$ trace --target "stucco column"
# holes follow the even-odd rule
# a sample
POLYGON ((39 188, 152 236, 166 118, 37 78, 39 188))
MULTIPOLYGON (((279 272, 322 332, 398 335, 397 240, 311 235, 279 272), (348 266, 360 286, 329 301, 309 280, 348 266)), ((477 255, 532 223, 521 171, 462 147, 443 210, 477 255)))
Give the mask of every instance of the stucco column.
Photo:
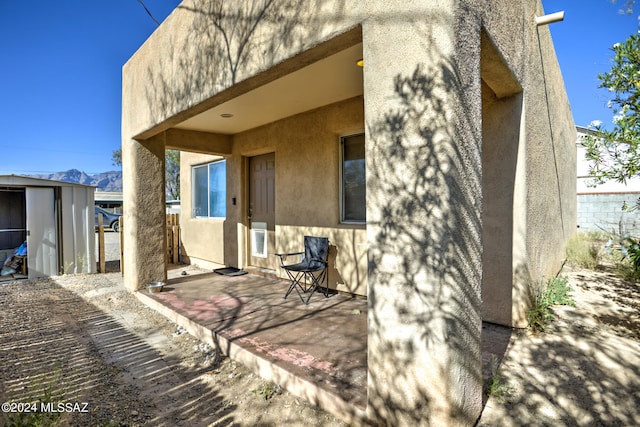
MULTIPOLYGON (((478 52, 461 67, 456 55, 459 26, 455 1, 407 2, 368 2, 374 17, 363 23, 367 182, 367 218, 369 310, 368 355, 368 415, 385 425, 404 426, 429 425, 473 425, 482 410, 482 387, 480 344, 481 322, 481 236, 480 89, 478 52), (467 109, 466 91, 477 98, 475 107, 467 109)), ((479 49, 479 28, 474 28, 469 36, 479 49)))
POLYGON ((144 141, 124 140, 122 145, 124 222, 122 233, 124 233, 124 283, 129 290, 137 290, 154 281, 166 281, 165 255, 166 251, 165 162, 165 152, 164 133, 144 141))

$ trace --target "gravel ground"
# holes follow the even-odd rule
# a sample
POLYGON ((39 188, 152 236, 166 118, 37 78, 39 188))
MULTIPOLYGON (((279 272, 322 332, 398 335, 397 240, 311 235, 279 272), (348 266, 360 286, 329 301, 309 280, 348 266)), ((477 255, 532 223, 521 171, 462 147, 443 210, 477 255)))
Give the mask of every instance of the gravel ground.
MULTIPOLYGON (((119 273, 71 275, 33 281, 13 282, 0 287, 0 403, 13 402, 0 416, 0 425, 47 425, 45 421, 64 426, 205 426, 345 426, 342 422, 304 401, 259 378, 242 366, 219 355, 146 306, 125 290, 119 273), (17 404, 45 402, 44 413, 16 413, 17 404)), ((640 306, 637 286, 623 282, 605 270, 595 272, 569 268, 564 271, 574 289, 575 306, 555 309, 557 319, 545 334, 515 333, 497 374, 500 386, 487 402, 478 426, 640 426, 640 306)))
POLYGON ((47 279, 10 283, 0 288, 0 403, 15 402, 14 407, 0 415, 0 425, 32 425, 45 419, 61 426, 131 426, 142 425, 167 426, 301 426, 344 426, 342 422, 306 402, 261 379, 239 364, 222 357, 146 306, 125 290, 119 272, 96 275, 70 275, 47 279), (62 404, 62 411, 52 412, 47 406, 45 414, 16 414, 17 404, 40 402, 62 404))

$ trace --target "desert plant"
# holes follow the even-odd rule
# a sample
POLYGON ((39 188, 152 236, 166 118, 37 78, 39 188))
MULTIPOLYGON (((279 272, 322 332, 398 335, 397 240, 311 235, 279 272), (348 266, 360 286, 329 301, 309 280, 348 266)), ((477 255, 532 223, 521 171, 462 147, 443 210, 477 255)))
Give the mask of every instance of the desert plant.
POLYGON ((543 296, 543 303, 548 306, 559 305, 566 305, 573 306, 576 304, 569 295, 572 289, 568 283, 567 277, 557 277, 547 281, 547 286, 543 296))
POLYGON ((496 373, 492 377, 488 387, 488 393, 499 401, 506 401, 513 392, 513 387, 504 380, 500 375, 496 373))
POLYGON ((491 354, 489 363, 491 371, 491 376, 485 383, 485 387, 486 393, 490 396, 492 396, 500 401, 505 401, 513 393, 513 387, 506 382, 498 373, 499 361, 495 354, 491 354))
POLYGON ((275 385, 266 383, 261 386, 255 389, 251 390, 254 394, 259 395, 265 400, 269 399, 275 395, 280 393, 281 389, 279 385, 275 385))
POLYGON ((539 301, 535 301, 531 308, 527 312, 527 319, 529 327, 533 330, 537 332, 541 332, 545 330, 546 325, 553 320, 553 316, 548 308, 540 303, 539 301))
POLYGON ((549 309, 555 305, 567 305, 572 306, 576 304, 569 295, 571 288, 566 277, 557 277, 552 279, 547 280, 546 285, 536 296, 531 307, 527 313, 527 319, 530 328, 537 332, 543 332, 548 324, 555 318, 549 309))

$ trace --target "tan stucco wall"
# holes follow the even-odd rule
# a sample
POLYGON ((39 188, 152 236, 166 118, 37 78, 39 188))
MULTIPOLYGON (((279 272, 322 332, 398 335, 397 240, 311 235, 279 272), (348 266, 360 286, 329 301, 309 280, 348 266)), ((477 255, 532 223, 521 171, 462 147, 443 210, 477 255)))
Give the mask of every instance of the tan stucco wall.
MULTIPOLYGON (((227 265, 244 267, 250 265, 247 259, 248 246, 237 244, 248 240, 246 161, 251 156, 274 152, 276 160, 276 205, 275 252, 280 253, 301 251, 304 235, 328 236, 331 245, 329 279, 329 288, 366 296, 366 242, 364 225, 340 224, 340 153, 339 137, 364 131, 363 100, 358 97, 232 136, 232 152, 227 157, 227 220, 223 220, 191 217, 191 167, 216 160, 222 157, 185 152, 181 156, 181 181, 182 237, 185 255, 198 260, 227 265), (231 202, 236 198, 236 206, 231 202)), ((287 277, 279 267, 279 258, 270 253, 266 267, 277 272, 282 277, 287 277)), ((207 146, 206 140, 200 149, 207 146)))
POLYGON ((192 213, 192 167, 224 159, 220 156, 200 154, 184 151, 181 155, 180 182, 181 188, 181 205, 180 228, 184 262, 197 265, 204 268, 218 268, 225 265, 224 248, 224 227, 225 221, 217 218, 195 218, 192 213))
MULTIPOLYGON (((122 230, 123 236, 123 257, 125 261, 122 266, 125 286, 131 290, 140 289, 154 281, 166 281, 167 271, 165 256, 166 252, 165 157, 165 134, 159 134, 144 141, 139 141, 123 136, 122 153, 123 175, 123 213, 124 225, 122 230)), ((127 125, 123 121, 123 133, 127 125)))
POLYGON ((125 65, 123 71, 123 135, 145 139, 177 124, 193 115, 291 72, 345 47, 351 46, 358 32, 349 35, 347 31, 356 28, 362 19, 363 5, 357 0, 325 0, 310 3, 281 0, 267 3, 249 2, 214 2, 206 0, 184 0, 125 65), (224 36, 230 37, 231 48, 235 53, 239 43, 244 42, 242 55, 228 57, 224 36), (257 25, 252 28, 256 18, 264 4, 270 4, 257 25), (216 16, 227 16, 228 20, 217 20, 218 27, 226 32, 225 36, 212 24, 216 16), (244 16, 248 19, 233 20, 233 16, 244 16), (329 39, 335 42, 324 45, 329 39))
MULTIPOLYGON (((361 40, 364 59, 364 127, 366 131, 367 183, 366 278, 369 304, 368 415, 385 425, 473 425, 482 408, 480 340, 482 318, 519 326, 533 286, 559 269, 566 239, 575 229, 575 131, 547 27, 535 27, 534 16, 543 12, 540 0, 511 1, 449 0, 406 2, 385 0, 296 2, 275 1, 247 39, 239 60, 229 62, 223 52, 227 49, 208 8, 220 4, 248 15, 248 2, 184 1, 125 66, 123 84, 123 162, 125 181, 125 220, 134 224, 124 235, 130 246, 124 281, 133 289, 148 277, 164 275, 162 259, 153 254, 163 247, 157 236, 146 241, 145 226, 154 229, 153 217, 162 206, 160 198, 145 196, 162 190, 159 160, 167 138, 138 142, 167 130, 187 118, 361 40), (509 119, 505 134, 518 147, 509 157, 511 166, 485 178, 483 173, 505 147, 499 118, 509 119), (502 205, 511 212, 509 230, 496 237, 482 228, 500 217, 502 205), (483 290, 483 272, 506 257, 511 267, 492 270, 498 280, 483 290), (508 198, 497 197, 505 175, 514 181, 508 198), (484 31, 495 53, 483 59, 482 37, 484 31), (494 250, 502 242, 511 243, 511 254, 494 250), (512 84, 501 85, 505 69, 512 84), (483 118, 493 122, 483 127, 483 118)), ((326 166, 338 164, 327 144, 329 131, 322 123, 310 122, 314 140, 298 140, 305 118, 301 116, 233 136, 228 174, 243 177, 245 166, 241 157, 276 151, 277 181, 300 174, 299 164, 313 159, 326 166)), ((281 223, 275 235, 323 231, 345 241, 351 237, 333 222, 332 187, 328 185, 321 190, 326 202, 317 215, 287 197, 277 202, 281 223)), ((242 263, 243 205, 231 209, 224 224, 225 264, 242 263)), ((228 187, 228 197, 239 197, 242 179, 228 187)), ((356 254, 358 275, 366 263, 356 254)), ((357 229, 354 248, 365 241, 357 229)), ((229 146, 215 137, 217 149, 229 146)), ((314 177, 321 167, 308 166, 314 177)), ((222 20, 222 27, 240 24, 222 20)), ((324 182, 336 179, 330 172, 324 182)))
POLYGON ((496 51, 488 58, 483 48, 481 62, 483 85, 482 93, 483 139, 482 159, 483 163, 483 320, 518 327, 527 327, 526 314, 536 289, 559 272, 564 257, 565 243, 576 228, 575 184, 576 176, 571 167, 576 161, 571 142, 575 136, 572 117, 548 27, 532 25, 534 17, 544 15, 541 4, 535 1, 519 3, 505 1, 488 4, 472 2, 482 20, 484 34, 483 47, 488 39, 496 51), (514 83, 522 88, 521 94, 514 90, 514 83), (501 20, 502 15, 518 18, 501 20))
MULTIPOLYGON (((565 245, 568 238, 576 232, 576 158, 575 147, 576 131, 548 27, 538 27, 539 38, 532 35, 529 41, 533 52, 538 45, 541 61, 532 61, 529 65, 527 72, 535 98, 525 107, 528 140, 527 161, 527 223, 528 233, 527 256, 534 280, 538 281, 556 276, 565 255, 565 245)), ((541 6, 537 11, 542 14, 541 6)))
POLYGON ((480 233, 480 171, 479 36, 479 21, 467 10, 458 12, 456 1, 376 3, 370 7, 377 19, 363 23, 363 34, 367 172, 367 235, 369 266, 368 410, 372 417, 386 420, 386 425, 472 425, 481 409, 480 304, 481 250, 480 233), (461 26, 465 34, 457 33, 461 26))
POLYGON ((523 97, 519 94, 498 99, 492 90, 483 83, 482 87, 483 105, 483 181, 483 283, 482 289, 483 303, 483 320, 505 325, 511 325, 512 319, 514 270, 517 269, 518 261, 527 263, 525 259, 514 260, 515 244, 521 251, 526 241, 525 229, 516 234, 516 222, 523 215, 527 216, 525 211, 514 212, 517 208, 516 198, 523 193, 516 191, 527 183, 523 180, 524 162, 524 141, 520 145, 520 134, 523 97))

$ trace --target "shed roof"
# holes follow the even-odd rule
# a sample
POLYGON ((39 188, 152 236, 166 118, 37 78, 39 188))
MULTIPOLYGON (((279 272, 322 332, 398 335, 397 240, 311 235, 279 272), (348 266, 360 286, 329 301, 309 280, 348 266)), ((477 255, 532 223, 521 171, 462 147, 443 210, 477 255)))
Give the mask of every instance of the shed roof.
POLYGON ((0 175, 0 185, 5 186, 16 186, 39 187, 49 187, 53 186, 66 187, 80 187, 91 188, 96 186, 61 181, 38 178, 37 178, 12 174, 10 175, 0 175))

